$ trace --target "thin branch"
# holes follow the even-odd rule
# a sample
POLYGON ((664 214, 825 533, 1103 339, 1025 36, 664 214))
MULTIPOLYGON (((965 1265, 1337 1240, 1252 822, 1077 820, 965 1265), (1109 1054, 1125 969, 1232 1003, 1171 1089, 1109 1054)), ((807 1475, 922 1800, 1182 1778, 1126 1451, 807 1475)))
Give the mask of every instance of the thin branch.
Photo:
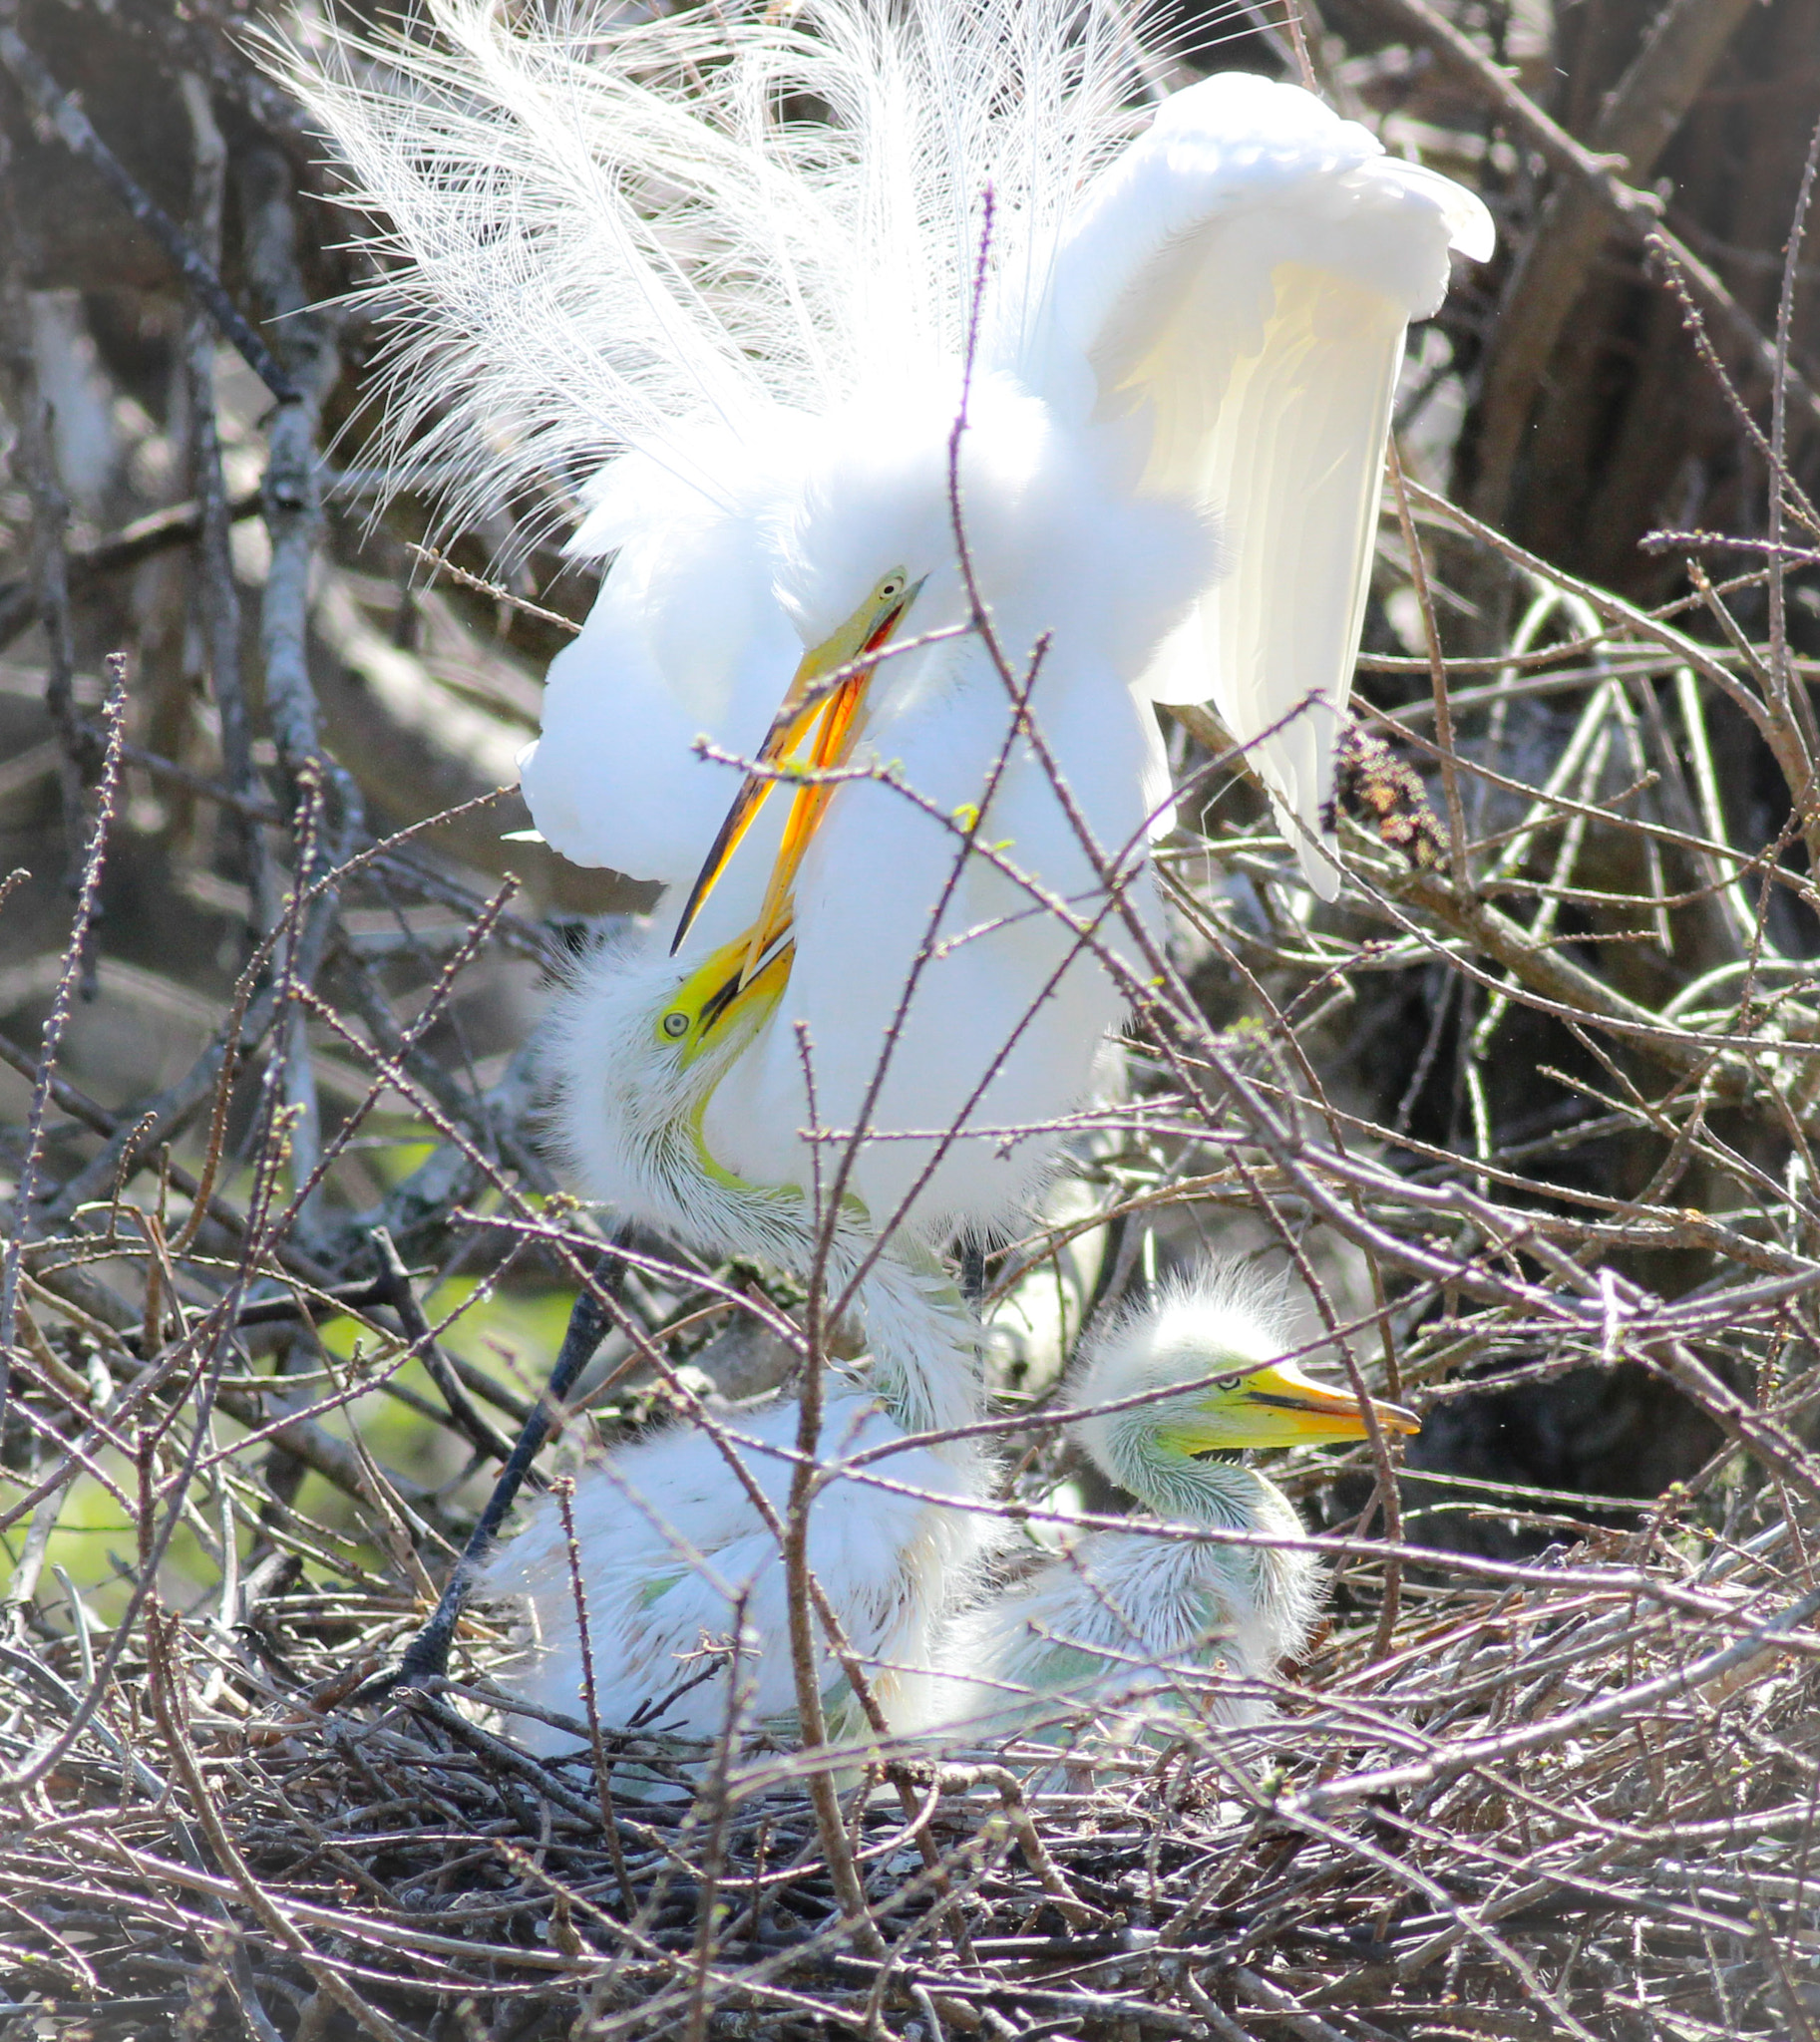
POLYGON ((122 653, 109 659, 110 686, 103 710, 107 739, 100 778, 96 790, 94 820, 61 974, 41 1032, 37 1069, 12 1203, 11 1223, 0 1259, 0 1427, 4 1426, 12 1357, 16 1349, 19 1288, 24 1252, 32 1222, 44 1131, 58 1060, 78 986, 116 811, 121 775, 120 747, 127 701, 127 660, 122 653))

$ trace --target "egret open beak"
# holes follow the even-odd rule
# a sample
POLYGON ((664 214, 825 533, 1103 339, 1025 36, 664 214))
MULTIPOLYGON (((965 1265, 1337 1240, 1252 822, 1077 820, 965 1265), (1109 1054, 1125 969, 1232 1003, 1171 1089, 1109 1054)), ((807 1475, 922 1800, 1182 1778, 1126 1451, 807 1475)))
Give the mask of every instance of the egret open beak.
POLYGON ((685 1069, 730 1032, 756 1030, 787 983, 794 948, 787 915, 783 926, 753 966, 746 935, 716 949, 680 985, 656 1023, 656 1036, 675 1051, 679 1065, 685 1069))
MULTIPOLYGON (((1210 1393, 1196 1414, 1171 1424, 1172 1441, 1191 1454, 1255 1447, 1289 1446, 1369 1437, 1364 1405, 1348 1391, 1317 1382, 1291 1362, 1281 1362, 1246 1373, 1238 1382, 1210 1393)), ((1367 1399, 1382 1433, 1409 1436, 1420 1431, 1421 1420, 1405 1408, 1367 1399)))
MULTIPOLYGON (((758 753, 758 768, 742 784, 694 883, 678 923, 670 952, 676 951, 778 780, 778 772, 823 773, 846 765, 863 727, 866 699, 878 660, 922 586, 897 570, 882 578, 864 604, 825 641, 805 655, 758 753)), ((796 789, 761 907, 750 936, 742 984, 790 921, 794 879, 835 789, 826 783, 812 783, 796 789)))

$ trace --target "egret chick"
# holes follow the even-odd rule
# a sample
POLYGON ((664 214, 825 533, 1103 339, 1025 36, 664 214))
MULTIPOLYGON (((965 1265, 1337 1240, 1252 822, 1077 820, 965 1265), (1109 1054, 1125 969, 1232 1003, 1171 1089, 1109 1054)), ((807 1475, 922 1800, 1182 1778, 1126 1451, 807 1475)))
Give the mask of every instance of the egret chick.
MULTIPOLYGON (((778 1533, 752 1499, 757 1489, 780 1527, 786 1518, 797 1457, 798 1403, 782 1398, 756 1411, 710 1415, 706 1427, 679 1423, 620 1448, 581 1472, 572 1507, 601 1727, 677 1738, 714 1739, 736 1720, 736 1743, 761 1728, 792 1744, 799 1733, 785 1565, 778 1533)), ((874 1479, 838 1472, 845 1459, 903 1440, 903 1423, 862 1385, 842 1383, 827 1397, 817 1459, 832 1472, 813 1500, 807 1537, 808 1563, 886 1720, 899 1728, 903 1696, 928 1674, 937 1614, 969 1578, 991 1519, 965 1507, 985 1494, 983 1465, 975 1450, 910 1446, 869 1465, 874 1479)), ((554 1499, 546 1496, 482 1572, 480 1591, 530 1604, 537 1641, 508 1684, 533 1705, 578 1718, 582 1712, 581 1632, 565 1532, 554 1499)), ((850 1681, 819 1621, 817 1676, 828 1734, 837 1742, 866 1737, 869 1725, 850 1681)), ((535 1751, 567 1749, 573 1741, 551 1728, 525 1723, 515 1733, 535 1751)))
MULTIPOLYGON (((1168 1524, 1248 1535, 1258 1542, 1214 1542, 1120 1531, 1091 1531, 1025 1580, 957 1617, 940 1655, 954 1686, 934 1689, 936 1721, 983 1736, 1055 1721, 1062 1701, 1180 1711, 1188 1691, 1202 1719, 1227 1724, 1258 1722, 1271 1712, 1256 1690, 1305 1646, 1325 1588, 1317 1555, 1296 1545, 1306 1534, 1293 1506, 1270 1480, 1228 1453, 1366 1437, 1365 1409, 1351 1393, 1318 1383, 1280 1356, 1296 1342, 1279 1309, 1238 1271, 1214 1266, 1173 1284, 1093 1337, 1072 1389, 1076 1435, 1101 1472, 1168 1524)), ((1386 1433, 1413 1434, 1420 1422, 1400 1407, 1372 1402, 1377 1425, 1386 1433)))
MULTIPOLYGON (((704 1110, 715 1088, 775 1007, 791 966, 787 903, 779 932, 758 945, 748 931, 692 967, 651 953, 605 951, 584 964, 552 1015, 550 1061, 557 1088, 556 1116, 574 1172, 590 1191, 716 1258, 731 1250, 805 1272, 819 1265, 830 1304, 851 1289, 873 1356, 865 1382, 830 1382, 817 1459, 836 1469, 812 1499, 808 1563, 888 1717, 908 1676, 929 1668, 934 1619, 968 1577, 990 1520, 966 1507, 986 1494, 984 1458, 967 1440, 889 1450, 911 1433, 965 1425, 978 1414, 977 1330, 947 1272, 911 1241, 879 1246, 849 1203, 822 1213, 813 1187, 750 1185, 718 1162, 703 1133, 704 1110), (872 1479, 837 1472, 845 1456, 886 1449, 872 1479)), ((618 1450, 582 1473, 572 1508, 602 1725, 698 1739, 721 1734, 737 1695, 746 1726, 788 1732, 797 1706, 781 1538, 797 1458, 799 1404, 788 1397, 728 1419, 674 1427, 618 1450)), ((581 1636, 567 1541, 556 1505, 547 1497, 479 1573, 481 1591, 530 1603, 539 1643, 513 1684, 532 1704, 574 1715, 581 1686, 581 1636)), ((860 1735, 866 1727, 852 1685, 824 1634, 817 1677, 833 1736, 860 1735)))
POLYGON ((793 942, 788 914, 753 962, 754 932, 747 930, 695 965, 633 946, 602 949, 580 965, 549 1016, 546 1065, 554 1095, 551 1124, 572 1176, 588 1194, 716 1260, 735 1253, 806 1275, 820 1266, 824 1299, 832 1306, 850 1292, 873 1358, 872 1386, 910 1431, 964 1426, 978 1415, 977 1330, 941 1260, 908 1233, 879 1243, 858 1200, 833 1198, 834 1149, 804 1183, 755 1184, 728 1167, 712 1145, 706 1116, 718 1090, 773 1016, 790 978, 793 942))

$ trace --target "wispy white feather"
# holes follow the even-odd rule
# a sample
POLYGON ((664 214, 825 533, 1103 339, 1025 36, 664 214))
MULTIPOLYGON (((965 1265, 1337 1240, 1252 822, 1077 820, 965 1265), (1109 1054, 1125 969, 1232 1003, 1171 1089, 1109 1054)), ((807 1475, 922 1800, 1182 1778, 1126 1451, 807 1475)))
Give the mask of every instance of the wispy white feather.
POLYGON ((1122 11, 1065 0, 912 0, 898 6, 826 0, 760 12, 718 8, 640 19, 594 0, 504 8, 489 0, 424 0, 407 33, 378 38, 332 24, 282 55, 288 80, 335 144, 353 200, 372 213, 388 271, 366 296, 389 320, 385 444, 414 474, 451 465, 472 480, 453 510, 527 486, 582 488, 615 453, 639 448, 712 494, 715 481, 693 454, 704 426, 745 438, 775 429, 778 410, 823 414, 869 377, 958 354, 968 316, 985 190, 995 200, 987 354, 1014 354, 1046 284, 1048 258, 1071 198, 1132 130, 1130 29, 1122 11))

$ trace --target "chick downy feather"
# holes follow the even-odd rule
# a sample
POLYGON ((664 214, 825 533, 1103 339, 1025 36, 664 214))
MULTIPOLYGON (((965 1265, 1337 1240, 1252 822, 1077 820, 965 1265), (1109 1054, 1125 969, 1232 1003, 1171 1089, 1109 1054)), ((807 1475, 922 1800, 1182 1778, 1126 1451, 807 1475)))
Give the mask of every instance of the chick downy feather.
MULTIPOLYGON (((786 1519, 796 1459, 798 1406, 786 1398, 757 1410, 715 1416, 716 1439, 700 1426, 673 1425, 588 1464, 576 1482, 572 1507, 601 1727, 672 1738, 715 1739, 732 1726, 735 1746, 764 1728, 790 1738, 797 1723, 786 1572, 779 1537, 749 1493, 761 1492, 779 1525, 786 1519)), ((932 1662, 935 1617, 983 1550, 990 1518, 966 1507, 985 1493, 984 1463, 968 1446, 893 1448, 906 1433, 874 1395, 833 1384, 825 1409, 818 1458, 832 1468, 858 1453, 887 1449, 864 1469, 834 1474, 815 1499, 808 1530, 808 1562, 836 1612, 874 1700, 893 1727, 932 1662)), ((482 1573, 479 1592, 530 1604, 536 1639, 509 1684, 532 1705, 584 1721, 580 1630, 565 1532, 554 1499, 542 1498, 482 1573)), ((845 1673, 818 1624, 817 1682, 836 1739, 865 1738, 869 1728, 845 1673)), ((572 1737, 523 1718, 514 1733, 533 1750, 572 1749, 572 1737)))
POLYGON ((1266 1477, 1247 1466, 1158 1455, 1155 1440, 1195 1385, 1234 1365, 1274 1361, 1296 1344, 1279 1299, 1267 1284, 1235 1265, 1212 1264, 1170 1283, 1149 1303, 1124 1310, 1090 1339, 1067 1393, 1079 1440, 1101 1471, 1135 1497, 1154 1523, 1246 1535, 1254 1543, 1160 1536, 1143 1529, 1086 1532, 1023 1578, 951 1607, 937 1654, 942 1672, 923 1686, 923 1724, 981 1740, 1078 1720, 1082 1704, 1125 1722, 1185 1716, 1233 1726, 1266 1722, 1272 1713, 1267 1690, 1280 1664, 1302 1651, 1325 1587, 1295 1509, 1266 1477), (1183 1387, 1183 1398, 1128 1402, 1183 1387))

